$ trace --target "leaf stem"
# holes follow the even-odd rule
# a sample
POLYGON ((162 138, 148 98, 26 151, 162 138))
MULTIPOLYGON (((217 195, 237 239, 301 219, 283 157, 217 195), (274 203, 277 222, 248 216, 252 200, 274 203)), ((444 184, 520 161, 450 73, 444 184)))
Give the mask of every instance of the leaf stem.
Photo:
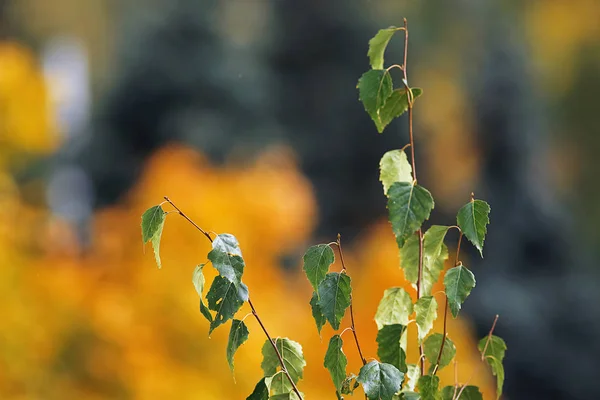
POLYGON ((496 315, 490 330, 488 334, 486 342, 483 349, 481 353, 481 361, 482 361, 472 373, 466 382, 461 388, 457 395, 452 399, 454 400, 459 399, 461 395, 464 390, 468 385, 476 373, 477 373, 485 359, 485 351, 486 351, 490 341, 498 319, 499 319, 499 315, 496 315))
MULTIPOLYGON (((286 367, 283 359, 274 341, 264 325, 257 312, 250 298, 248 298, 248 303, 251 309, 253 315, 261 327, 267 338, 271 344, 278 358, 282 371, 285 375, 289 381, 294 391, 300 400, 304 400, 295 383, 289 373, 286 367)), ((211 236, 193 221, 166 196, 163 198, 176 209, 179 214, 206 236, 212 244, 213 240, 211 236)))
MULTIPOLYGON (((368 364, 362 352, 357 335, 353 309, 353 299, 351 294, 350 301, 350 305, 349 307, 351 319, 351 326, 350 328, 353 333, 357 349, 363 365, 368 364)), ((342 267, 342 271, 344 274, 347 270, 345 265, 341 243, 341 236, 338 232, 337 240, 336 242, 340 256, 342 267)))

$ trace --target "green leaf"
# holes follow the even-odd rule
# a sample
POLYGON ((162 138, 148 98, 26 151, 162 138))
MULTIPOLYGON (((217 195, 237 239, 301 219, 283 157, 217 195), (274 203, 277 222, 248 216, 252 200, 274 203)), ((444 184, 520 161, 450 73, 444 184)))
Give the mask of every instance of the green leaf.
POLYGON ((412 234, 419 229, 424 221, 428 219, 431 211, 434 207, 434 200, 428 190, 416 184, 404 182, 396 182, 390 188, 388 192, 388 203, 389 219, 392 225, 392 228, 400 247, 404 246, 404 241, 412 234))
POLYGON ((437 400, 438 396, 439 377, 435 376, 428 375, 424 375, 419 378, 417 386, 422 400, 437 400))
POLYGON ((204 300, 200 299, 200 312, 212 325, 213 319, 212 315, 210 311, 203 301, 204 300))
POLYGON ((232 322, 227 345, 227 360, 232 373, 234 372, 234 355, 237 350, 248 338, 249 332, 244 322, 240 320, 234 319, 232 322))
POLYGON ((411 182, 413 181, 411 164, 408 161, 406 153, 401 150, 393 150, 385 153, 380 161, 380 181, 382 182, 384 189, 384 193, 386 194, 393 183, 398 182, 411 182))
POLYGON ((375 318, 375 320, 379 331, 386 325, 391 325, 400 324, 405 326, 408 325, 409 318, 413 311, 413 305, 410 295, 402 288, 396 287, 385 290, 383 297, 378 306, 375 318))
POLYGON ((401 372, 407 373, 406 354, 401 345, 401 340, 402 336, 406 331, 406 326, 399 324, 383 326, 378 332, 376 342, 377 340, 378 348, 377 353, 380 361, 393 365, 401 372))
POLYGON ((410 391, 414 391, 420 376, 420 368, 418 364, 408 364, 407 367, 406 379, 406 383, 403 389, 404 390, 410 391))
POLYGON ((277 395, 290 393, 293 389, 293 388, 288 378, 283 371, 279 371, 272 376, 265 379, 265 381, 270 389, 273 395, 277 395))
MULTIPOLYGON (((287 338, 276 338, 274 341, 288 371, 288 372, 296 384, 303 375, 303 370, 306 363, 303 356, 302 348, 300 344, 287 338)), ((276 353, 268 339, 267 339, 262 349, 263 359, 261 366, 264 372, 265 376, 274 376, 280 368, 280 363, 276 353)))
POLYGON ((240 248, 239 243, 235 236, 227 233, 223 233, 225 234, 220 234, 216 237, 212 243, 212 248, 220 251, 226 253, 237 256, 242 257, 241 249, 240 248))
POLYGON ((460 396, 454 399, 455 394, 457 395, 461 391, 461 387, 456 388, 456 393, 454 386, 447 386, 442 389, 441 394, 441 400, 483 400, 483 396, 478 387, 474 386, 466 386, 462 392, 460 396))
POLYGON ((381 123, 380 110, 385 104, 388 98, 392 95, 393 87, 393 83, 389 72, 384 70, 370 70, 362 75, 358 82, 359 98, 367 112, 375 123, 380 133, 383 131, 380 128, 381 123))
POLYGON ((208 258, 212 264, 218 271, 221 276, 233 283, 238 287, 241 282, 241 277, 242 277, 245 265, 244 261, 241 256, 225 252, 218 248, 213 248, 208 254, 208 258))
POLYGON ((151 240, 156 262, 159 269, 161 268, 160 251, 160 244, 161 238, 166 216, 166 214, 160 205, 147 209, 142 216, 142 220, 141 225, 143 242, 144 244, 151 240))
POLYGON ((431 295, 431 291, 433 286, 438 280, 441 272, 444 268, 445 261, 448 259, 448 249, 446 245, 442 245, 442 250, 440 254, 434 263, 424 266, 423 271, 423 281, 421 287, 421 293, 423 296, 427 296, 431 295))
POLYGON ((251 395, 246 398, 246 400, 269 400, 269 388, 264 381, 268 378, 262 378, 256 385, 254 390, 251 395))
POLYGON ((328 273, 319 286, 318 291, 319 298, 317 303, 321 309, 323 314, 335 330, 339 329, 340 322, 351 302, 351 280, 349 276, 344 273, 328 273))
POLYGON ((497 336, 492 335, 486 348, 487 337, 481 339, 478 344, 478 349, 482 354, 485 347, 485 353, 484 356, 491 368, 493 375, 497 377, 497 398, 500 398, 503 389, 504 377, 505 376, 502 362, 504 358, 507 347, 503 339, 497 336))
POLYGON ((360 370, 357 380, 363 387, 365 393, 369 400, 391 400, 395 393, 399 391, 404 376, 402 372, 392 365, 385 363, 381 363, 377 361, 372 361, 363 366, 360 370))
MULTIPOLYGON (((439 333, 434 333, 427 338, 424 342, 424 352, 427 359, 433 368, 437 361, 442 344, 443 335, 439 333)), ((438 368, 440 369, 448 365, 456 354, 456 349, 454 343, 450 339, 446 337, 445 342, 440 359, 438 368)))
POLYGON ((400 264, 404 272, 405 279, 412 283, 416 288, 416 283, 418 279, 419 248, 419 237, 416 235, 410 235, 406 240, 400 250, 400 264))
POLYGON ((420 394, 412 391, 404 391, 400 393, 399 396, 395 397, 394 400, 396 400, 396 398, 399 400, 420 400, 421 398, 420 394))
POLYGON ((293 392, 289 392, 289 393, 280 394, 276 394, 270 397, 269 396, 269 400, 299 400, 298 396, 293 392))
POLYGON ((353 394, 355 389, 359 387, 359 383, 356 380, 356 375, 352 374, 351 374, 346 377, 342 383, 340 392, 342 393, 340 394, 346 394, 351 395, 353 394))
POLYGON ((313 292, 310 302, 313 317, 315 321, 319 334, 320 336, 322 327, 324 326, 327 320, 324 315, 318 303, 318 296, 317 292, 313 292))
POLYGON ((200 297, 202 297, 203 293, 203 289, 205 284, 205 279, 203 273, 203 268, 206 264, 201 264, 197 266, 196 266, 193 273, 192 281, 197 292, 200 297))
POLYGON ((437 310, 438 306, 437 302, 433 296, 425 296, 427 297, 422 297, 416 302, 414 307, 416 314, 416 322, 418 329, 418 339, 419 343, 421 342, 433 327, 433 323, 437 317, 437 310))
MULTIPOLYGON (((374 121, 379 133, 382 133, 386 126, 396 118, 399 117, 408 110, 409 106, 407 92, 405 87, 394 90, 383 106, 379 111, 379 119, 374 121)), ((413 88, 411 89, 413 96, 413 103, 414 105, 414 100, 422 94, 422 90, 419 88, 413 88)))
POLYGON ((160 205, 158 205, 150 208, 145 211, 142 216, 141 229, 142 227, 142 238, 144 244, 151 240, 156 234, 162 231, 166 215, 166 214, 160 205))
POLYGON ((473 273, 461 264, 447 271, 444 280, 445 290, 451 312, 454 318, 458 315, 462 304, 468 296, 473 288, 475 287, 476 283, 473 273))
POLYGON ((320 283, 324 280, 330 266, 334 261, 334 253, 330 246, 326 244, 320 244, 309 248, 306 252, 303 258, 304 263, 303 268, 310 283, 315 291, 317 291, 320 283))
POLYGON ((387 46, 394 33, 400 29, 394 26, 390 26, 389 28, 379 30, 377 34, 369 41, 369 46, 368 55, 372 69, 376 70, 380 70, 384 68, 384 53, 387 46))
POLYGON ((192 281, 196 290, 200 297, 200 310, 203 316, 210 322, 214 321, 213 320, 212 316, 209 310, 202 300, 203 290, 205 283, 205 278, 203 274, 203 268, 206 264, 199 264, 195 269, 193 273, 192 281))
POLYGON ((424 267, 427 269, 431 269, 438 259, 442 252, 444 244, 444 240, 449 228, 448 226, 433 225, 424 233, 423 249, 424 267))
POLYGON ((216 276, 212 284, 206 297, 208 302, 209 309, 217 312, 210 326, 209 334, 217 327, 231 319, 248 298, 248 288, 242 282, 237 289, 234 284, 228 280, 220 276, 216 276))
POLYGON ((334 335, 330 340, 326 354, 325 353, 324 365, 329 371, 335 387, 337 391, 341 391, 342 384, 346 376, 347 359, 342 349, 343 341, 339 335, 334 335))
POLYGON ((468 240, 479 250, 481 257, 483 257, 483 249, 485 237, 487 230, 487 226, 489 223, 489 218, 490 208, 489 204, 482 200, 472 200, 459 210, 457 217, 457 223, 468 240))

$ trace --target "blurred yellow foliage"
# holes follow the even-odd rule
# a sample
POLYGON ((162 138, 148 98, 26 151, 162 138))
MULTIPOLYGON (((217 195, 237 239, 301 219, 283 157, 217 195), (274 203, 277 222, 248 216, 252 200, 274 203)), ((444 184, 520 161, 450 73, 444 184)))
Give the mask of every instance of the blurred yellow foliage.
POLYGON ((44 154, 54 149, 56 145, 56 137, 50 111, 48 91, 41 72, 32 53, 26 48, 16 43, 10 42, 0 42, 0 169, 9 162, 19 164, 22 155, 36 154, 44 154))
MULTIPOLYGON (((0 221, 0 290, 5 305, 0 309, 0 391, 3 399, 244 399, 261 376, 260 363, 264 337, 251 316, 247 321, 251 333, 249 341, 236 353, 236 385, 224 359, 228 329, 217 329, 209 339, 207 322, 200 315, 191 277, 194 265, 205 261, 210 244, 182 218, 169 214, 162 241, 163 269, 157 271, 151 251, 143 252, 140 235, 140 214, 168 194, 190 217, 207 230, 234 233, 240 241, 247 265, 245 278, 255 305, 273 336, 287 336, 301 343, 308 363, 301 387, 309 399, 332 398, 332 383, 322 361, 331 331, 326 328, 320 340, 309 309, 310 287, 300 270, 301 252, 309 243, 316 218, 316 207, 311 185, 300 173, 288 151, 275 148, 249 165, 213 166, 197 152, 181 147, 166 147, 151 158, 140 181, 122 204, 96 213, 93 229, 94 245, 84 256, 76 257, 51 248, 40 252, 38 242, 51 243, 52 237, 34 237, 44 231, 45 212, 21 205, 15 187, 4 177, 0 181, 4 195, 0 221), (296 269, 287 273, 279 267, 285 254, 298 255, 296 269)), ((353 251, 347 246, 348 267, 354 283, 358 332, 367 357, 376 357, 374 313, 385 287, 403 282, 395 243, 387 223, 382 222, 366 233, 360 245, 353 251)), ((479 363, 468 324, 454 319, 450 324, 450 334, 458 347, 458 378, 463 383, 479 363)), ((492 398, 493 388, 484 366, 471 382, 482 385, 487 398, 492 398)), ((361 367, 350 335, 345 334, 346 350, 353 372, 361 367)), ((455 382, 451 366, 440 372, 445 385, 455 382)), ((242 318, 248 310, 246 305, 239 314, 242 318)), ((414 363, 416 354, 408 354, 414 363)))

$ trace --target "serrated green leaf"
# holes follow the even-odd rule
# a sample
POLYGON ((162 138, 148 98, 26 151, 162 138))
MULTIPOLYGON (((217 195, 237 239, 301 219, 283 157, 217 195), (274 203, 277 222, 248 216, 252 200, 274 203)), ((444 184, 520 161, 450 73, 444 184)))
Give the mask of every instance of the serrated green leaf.
POLYGON ((208 258, 222 277, 233 283, 238 287, 241 282, 241 277, 242 277, 245 265, 243 258, 241 256, 231 253, 225 252, 219 248, 213 248, 208 254, 208 258))
POLYGON ((288 378, 283 371, 279 371, 272 376, 265 379, 266 384, 270 389, 273 395, 277 395, 290 393, 293 389, 293 388, 288 378))
POLYGON ((160 249, 160 243, 165 220, 166 214, 160 205, 148 209, 143 213, 141 225, 143 242, 144 244, 151 241, 157 265, 159 269, 161 268, 160 249))
POLYGON ((319 298, 317 303, 327 320, 335 330, 339 329, 340 322, 344 315, 346 310, 350 306, 351 298, 351 280, 349 276, 344 273, 328 273, 319 286, 318 291, 319 298))
POLYGON ((456 388, 453 386, 447 386, 442 389, 441 394, 441 400, 479 400, 483 400, 483 396, 478 387, 474 386, 466 386, 462 392, 460 396, 454 399, 454 396, 458 394, 461 390, 460 386, 456 388))
POLYGON ((488 340, 487 336, 479 341, 478 346, 479 351, 483 353, 485 347, 485 352, 484 356, 491 368, 493 375, 497 377, 497 398, 500 398, 503 389, 504 377, 504 368, 502 363, 507 349, 506 343, 499 336, 492 335, 486 349, 485 345, 488 340))
POLYGON ((408 364, 407 367, 406 377, 406 382, 402 390, 409 391, 413 391, 417 385, 418 380, 420 376, 420 368, 418 364, 408 364))
MULTIPOLYGON (((382 133, 385 128, 396 118, 399 117, 407 111, 409 107, 407 91, 404 87, 394 90, 385 103, 380 109, 378 114, 379 118, 378 120, 374 120, 379 133, 382 133)), ((419 88, 413 88, 411 89, 413 96, 413 103, 414 105, 414 100, 422 94, 422 90, 419 88)))
POLYGON ((203 301, 204 300, 200 299, 200 312, 212 325, 213 319, 212 315, 210 311, 203 301))
POLYGON ((381 363, 377 361, 372 361, 363 366, 360 370, 357 380, 363 387, 365 393, 369 400, 391 400, 395 393, 399 391, 404 376, 402 372, 392 365, 385 363, 381 363))
POLYGON ((423 281, 421 287, 421 294, 424 296, 428 296, 432 294, 431 291, 433 286, 438 280, 442 270, 444 269, 445 262, 448 258, 448 249, 446 245, 442 245, 442 250, 440 254, 434 263, 426 265, 423 270, 423 281))
POLYGON ((270 397, 269 396, 269 400, 299 400, 298 396, 294 393, 296 392, 291 392, 287 393, 281 394, 276 394, 270 397))
POLYGON ((404 272, 405 279, 412 283, 416 288, 416 283, 418 279, 419 248, 419 237, 416 235, 410 235, 405 241, 403 246, 400 249, 400 264, 404 272))
MULTIPOLYGON (((440 351, 442 345, 443 335, 439 333, 434 333, 427 338, 423 343, 425 356, 433 368, 438 359, 440 351)), ((445 342, 440 359, 438 369, 440 369, 448 365, 454 357, 456 353, 456 349, 454 343, 450 339, 446 337, 445 342)))
POLYGON ((422 341, 433 327, 433 323, 437 317, 437 311, 438 305, 436 299, 432 296, 425 296, 427 297, 422 297, 416 302, 414 307, 416 314, 416 322, 418 329, 418 339, 419 343, 422 341))
POLYGON ((385 326, 399 324, 404 326, 408 325, 409 318, 413 311, 413 305, 410 296, 403 288, 396 287, 385 290, 383 297, 379 304, 375 317, 375 320, 379 331, 385 326))
POLYGON ((417 386, 422 400, 437 400, 438 398, 439 377, 430 375, 424 375, 419 378, 417 386))
POLYGON ((483 249, 485 237, 487 230, 487 226, 489 223, 489 218, 490 208, 489 204, 482 200, 472 200, 460 209, 457 215, 457 223, 468 240, 479 250, 481 257, 483 257, 483 249))
POLYGON ((324 360, 324 366, 328 369, 333 381, 335 387, 337 391, 341 391, 342 384, 346 376, 347 358, 342 350, 343 342, 342 338, 338 335, 334 335, 330 340, 324 360))
POLYGON ((216 328, 231 319, 248 298, 248 289, 242 282, 237 289, 233 283, 220 276, 216 276, 212 284, 206 297, 208 302, 208 308, 213 311, 217 312, 210 326, 209 334, 216 328))
POLYGON ((353 391, 360 386, 358 382, 356 380, 357 376, 353 374, 349 374, 344 380, 342 383, 340 392, 342 393, 340 394, 346 394, 351 395, 355 392, 353 391))
POLYGON ((324 326, 327 320, 324 315, 318 303, 318 296, 317 292, 313 292, 310 302, 313 317, 315 321, 319 334, 320 336, 322 327, 324 326))
POLYGON ((423 244, 423 249, 424 267, 430 270, 438 259, 442 251, 444 244, 444 240, 449 228, 448 226, 433 225, 424 233, 423 244))
POLYGON ((445 290, 451 312, 455 319, 458 314, 462 305, 476 284, 475 278, 472 272, 461 264, 447 271, 444 280, 445 290))
POLYGON ((158 205, 150 208, 145 211, 142 216, 142 220, 141 224, 143 244, 144 244, 151 240, 158 232, 162 230, 166 214, 160 205, 158 205))
POLYGON ((380 181, 382 182, 384 189, 384 194, 386 194, 393 183, 398 182, 411 182, 413 181, 411 164, 408 161, 406 153, 401 150, 393 150, 385 153, 380 161, 380 181))
MULTIPOLYGON (((303 355, 302 348, 300 344, 287 338, 276 338, 274 340, 278 350, 281 355, 287 370, 294 382, 296 384, 303 375, 303 370, 306 364, 303 355)), ((276 353, 268 339, 267 339, 262 349, 263 359, 261 366, 264 372, 265 376, 274 376, 280 368, 280 363, 276 353)))
POLYGON ((321 244, 319 245, 313 246, 308 249, 303 257, 303 268, 310 283, 315 291, 317 291, 320 283, 324 280, 330 266, 334 261, 334 253, 330 246, 326 244, 321 244))
POLYGON ((379 127, 381 123, 380 111, 386 103, 387 99, 391 96, 393 89, 393 83, 389 72, 385 70, 370 70, 362 75, 358 82, 359 98, 367 112, 375 123, 379 132, 379 127))
POLYGON ((232 323, 230 331, 226 351, 228 364, 233 374, 234 371, 234 355, 237 350, 248 338, 249 332, 244 322, 240 320, 234 319, 232 323))
POLYGON ((412 391, 402 391, 398 396, 394 397, 394 400, 398 399, 399 400, 419 400, 421 399, 420 394, 412 391))
POLYGON ((242 253, 237 238, 233 235, 228 233, 219 234, 212 242, 212 248, 219 250, 225 253, 242 257, 242 253))
POLYGON ((390 26, 389 28, 379 30, 377 34, 373 38, 369 40, 369 46, 368 55, 372 69, 379 70, 384 69, 384 56, 385 50, 390 40, 394 34, 399 28, 394 26, 390 26))
POLYGON ((196 290, 200 297, 200 310, 202 315, 210 322, 214 321, 213 320, 212 316, 209 310, 202 300, 203 291, 205 283, 205 278, 203 274, 203 268, 206 264, 199 264, 195 269, 193 273, 192 281, 196 290))
POLYGON ((205 284, 205 278, 203 274, 203 268, 206 264, 199 264, 201 265, 196 266, 193 273, 192 280, 192 281, 197 292, 200 297, 202 297, 203 293, 203 289, 205 284))
POLYGON ((390 221, 399 246, 402 247, 406 239, 421 227, 422 223, 429 218, 431 210, 434 208, 434 202, 430 192, 426 189, 416 184, 404 182, 396 182, 390 188, 388 192, 388 208, 390 221))
POLYGON ((377 340, 378 348, 377 353, 380 361, 395 366, 400 372, 407 373, 406 356, 405 350, 402 348, 401 341, 402 336, 406 331, 406 326, 399 324, 383 326, 378 332, 376 342, 377 340))
POLYGON ((268 378, 262 378, 257 384, 254 389, 251 395, 246 398, 246 400, 269 400, 269 392, 270 390, 265 381, 268 378))

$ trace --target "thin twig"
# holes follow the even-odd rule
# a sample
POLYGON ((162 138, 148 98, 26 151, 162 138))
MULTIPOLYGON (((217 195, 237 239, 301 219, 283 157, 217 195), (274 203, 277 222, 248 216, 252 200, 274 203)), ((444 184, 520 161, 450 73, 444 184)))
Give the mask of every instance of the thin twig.
MULTIPOLYGON (((261 327, 267 338, 271 344, 276 354, 280 364, 282 372, 283 372, 289 381, 294 391, 300 400, 304 400, 294 381, 288 371, 286 367, 283 359, 277 347, 275 342, 270 335, 267 330, 259 316, 250 298, 248 298, 248 303, 251 309, 253 315, 261 327)), ((212 244, 213 240, 211 236, 193 221, 167 197, 165 195, 164 199, 175 208, 179 214, 206 236, 212 244)))
POLYGON ((266 328, 262 322, 251 301, 249 297, 248 302, 249 306, 250 305, 252 312, 272 346, 278 358, 282 371, 286 376, 292 386, 293 390, 299 398, 301 400, 303 399, 301 394, 298 389, 295 383, 289 373, 286 367, 283 359, 277 347, 275 341, 271 337, 266 328))
MULTIPOLYGON (((363 365, 368 364, 362 352, 357 335, 355 322, 354 317, 352 295, 350 301, 350 305, 349 307, 351 319, 351 326, 350 328, 353 333, 357 349, 359 353, 363 365)), ((347 271, 344 260, 342 248, 341 243, 341 236, 338 232, 337 240, 336 242, 340 256, 342 266, 342 270, 344 273, 347 271)))
POLYGON ((180 209, 166 196, 163 198, 176 209, 179 214, 189 222, 195 227, 203 234, 204 234, 212 244, 213 240, 207 232, 205 231, 192 220, 180 209))
POLYGON ((461 388, 456 397, 453 397, 453 400, 459 399, 461 395, 464 390, 468 385, 474 376, 479 370, 482 364, 485 359, 485 353, 490 341, 498 319, 500 315, 496 315, 490 330, 488 334, 486 342, 483 349, 481 353, 481 362, 474 370, 471 375, 466 382, 461 388))
MULTIPOLYGON (((407 19, 404 17, 404 51, 403 64, 401 69, 403 73, 403 83, 407 90, 408 106, 408 119, 409 141, 411 152, 411 159, 414 185, 417 181, 417 177, 413 128, 413 104, 412 93, 408 85, 407 65, 408 55, 408 42, 409 34, 408 30, 407 19)), ((417 232, 419 239, 419 256, 417 284, 417 300, 420 299, 423 268, 423 233, 421 228, 417 232)), ((423 345, 419 344, 419 355, 421 374, 422 376, 424 373, 424 355, 423 345)))

